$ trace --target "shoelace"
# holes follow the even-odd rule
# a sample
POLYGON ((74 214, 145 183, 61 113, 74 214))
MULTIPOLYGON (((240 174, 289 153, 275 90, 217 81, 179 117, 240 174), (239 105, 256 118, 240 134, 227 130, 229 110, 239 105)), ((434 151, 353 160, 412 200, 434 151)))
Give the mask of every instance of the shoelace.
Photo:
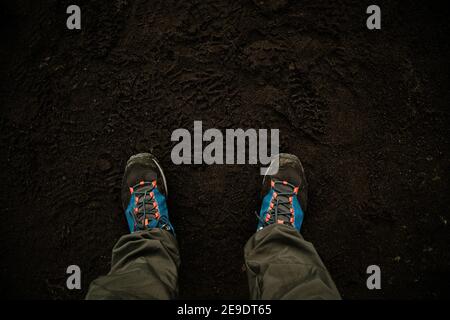
POLYGON ((293 197, 297 196, 299 187, 294 186, 286 181, 277 181, 271 180, 271 186, 274 191, 273 192, 268 211, 267 210, 266 214, 263 220, 258 216, 259 220, 261 220, 265 226, 275 223, 284 224, 288 224, 292 225, 294 221, 293 197))
POLYGON ((135 226, 135 230, 138 229, 144 229, 150 224, 154 227, 158 227, 162 228, 169 229, 169 223, 166 216, 161 216, 158 209, 158 204, 155 198, 154 191, 157 185, 156 180, 151 182, 141 181, 129 189, 132 199, 134 196, 135 206, 133 216, 135 226), (156 223, 152 223, 152 221, 156 221, 156 223))

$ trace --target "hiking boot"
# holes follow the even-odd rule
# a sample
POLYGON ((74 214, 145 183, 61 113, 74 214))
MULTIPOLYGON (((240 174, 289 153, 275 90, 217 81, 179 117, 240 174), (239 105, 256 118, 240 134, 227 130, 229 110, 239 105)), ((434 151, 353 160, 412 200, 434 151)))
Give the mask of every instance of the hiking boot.
POLYGON ((169 219, 166 200, 168 193, 166 180, 162 169, 154 156, 149 153, 142 153, 131 156, 127 163, 122 182, 122 203, 128 223, 129 229, 131 233, 154 228, 158 228, 170 231, 174 234, 174 231, 169 219))
POLYGON ((278 172, 273 175, 264 175, 262 191, 263 200, 259 216, 259 223, 257 229, 258 231, 269 225, 276 223, 291 226, 300 231, 307 203, 307 183, 303 167, 299 159, 295 155, 282 153, 273 159, 267 172, 272 172, 271 168, 278 164, 278 172))

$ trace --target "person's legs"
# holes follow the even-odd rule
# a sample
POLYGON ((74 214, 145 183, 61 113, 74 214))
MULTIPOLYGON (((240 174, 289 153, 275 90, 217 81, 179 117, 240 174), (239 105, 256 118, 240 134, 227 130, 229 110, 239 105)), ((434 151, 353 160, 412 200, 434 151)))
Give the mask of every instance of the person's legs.
POLYGON ((280 153, 278 162, 279 168, 277 174, 264 176, 263 187, 264 198, 259 217, 258 231, 250 238, 245 247, 244 251, 251 298, 256 299, 341 299, 339 292, 315 249, 312 244, 304 240, 299 233, 303 219, 304 213, 302 208, 306 209, 307 195, 307 184, 302 165, 296 156, 280 153))
POLYGON ((149 154, 139 154, 130 158, 127 164, 122 185, 122 201, 131 234, 122 236, 113 249, 111 269, 108 274, 93 281, 90 286, 86 299, 172 299, 176 297, 178 290, 178 270, 180 263, 178 247, 173 228, 169 221, 166 201, 167 193, 167 186, 163 172, 155 158, 149 154))
POLYGON ((135 232, 121 237, 113 249, 112 255, 111 270, 108 274, 93 281, 90 286, 86 299, 172 299, 176 298, 178 292, 177 283, 180 260, 177 243, 175 237, 168 231, 155 228, 150 230, 135 232))
POLYGON ((245 258, 251 297, 253 299, 341 299, 333 281, 312 244, 304 240, 298 231, 291 227, 287 226, 274 224, 263 229, 250 238, 245 247, 245 258))

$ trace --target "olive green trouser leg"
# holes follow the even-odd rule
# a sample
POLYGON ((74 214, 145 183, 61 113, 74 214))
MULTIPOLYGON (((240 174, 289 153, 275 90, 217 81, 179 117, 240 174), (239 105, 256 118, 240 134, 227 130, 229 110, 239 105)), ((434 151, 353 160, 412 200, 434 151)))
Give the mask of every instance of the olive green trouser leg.
MULTIPOLYGON (((311 243, 305 241, 294 228, 282 225, 272 225, 254 234, 245 246, 245 255, 251 298, 256 299, 340 299, 340 296, 329 274, 311 243)), ((86 299, 174 299, 178 293, 177 280, 180 261, 176 239, 167 231, 156 229, 146 231, 138 232, 121 237, 113 249, 111 269, 108 275, 98 278, 92 282, 86 299)))
POLYGON ((311 243, 304 240, 298 231, 291 227, 283 225, 271 225, 255 233, 246 244, 244 251, 250 290, 251 299, 342 299, 333 281, 315 249, 311 243))
POLYGON ((86 299, 172 299, 176 298, 178 291, 178 269, 180 264, 180 260, 177 242, 174 236, 168 231, 155 228, 122 236, 113 249, 112 256, 111 269, 109 273, 105 276, 100 277, 91 283, 86 299))

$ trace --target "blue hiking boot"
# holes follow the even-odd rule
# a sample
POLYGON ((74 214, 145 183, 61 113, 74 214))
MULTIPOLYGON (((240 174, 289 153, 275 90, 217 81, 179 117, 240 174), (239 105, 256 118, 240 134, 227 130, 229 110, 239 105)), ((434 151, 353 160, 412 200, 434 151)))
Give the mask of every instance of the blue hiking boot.
POLYGON ((307 201, 307 183, 303 167, 299 159, 295 155, 289 154, 280 154, 272 160, 268 172, 272 172, 271 168, 278 164, 278 172, 273 175, 264 175, 262 192, 263 200, 259 216, 258 231, 269 225, 276 223, 291 226, 300 231, 306 209, 307 201))
POLYGON ((166 200, 168 193, 166 180, 162 169, 154 156, 149 153, 141 153, 131 157, 127 162, 122 182, 122 203, 128 223, 129 229, 131 233, 138 231, 154 228, 158 228, 170 231, 174 234, 174 230, 169 220, 167 205, 166 200))

